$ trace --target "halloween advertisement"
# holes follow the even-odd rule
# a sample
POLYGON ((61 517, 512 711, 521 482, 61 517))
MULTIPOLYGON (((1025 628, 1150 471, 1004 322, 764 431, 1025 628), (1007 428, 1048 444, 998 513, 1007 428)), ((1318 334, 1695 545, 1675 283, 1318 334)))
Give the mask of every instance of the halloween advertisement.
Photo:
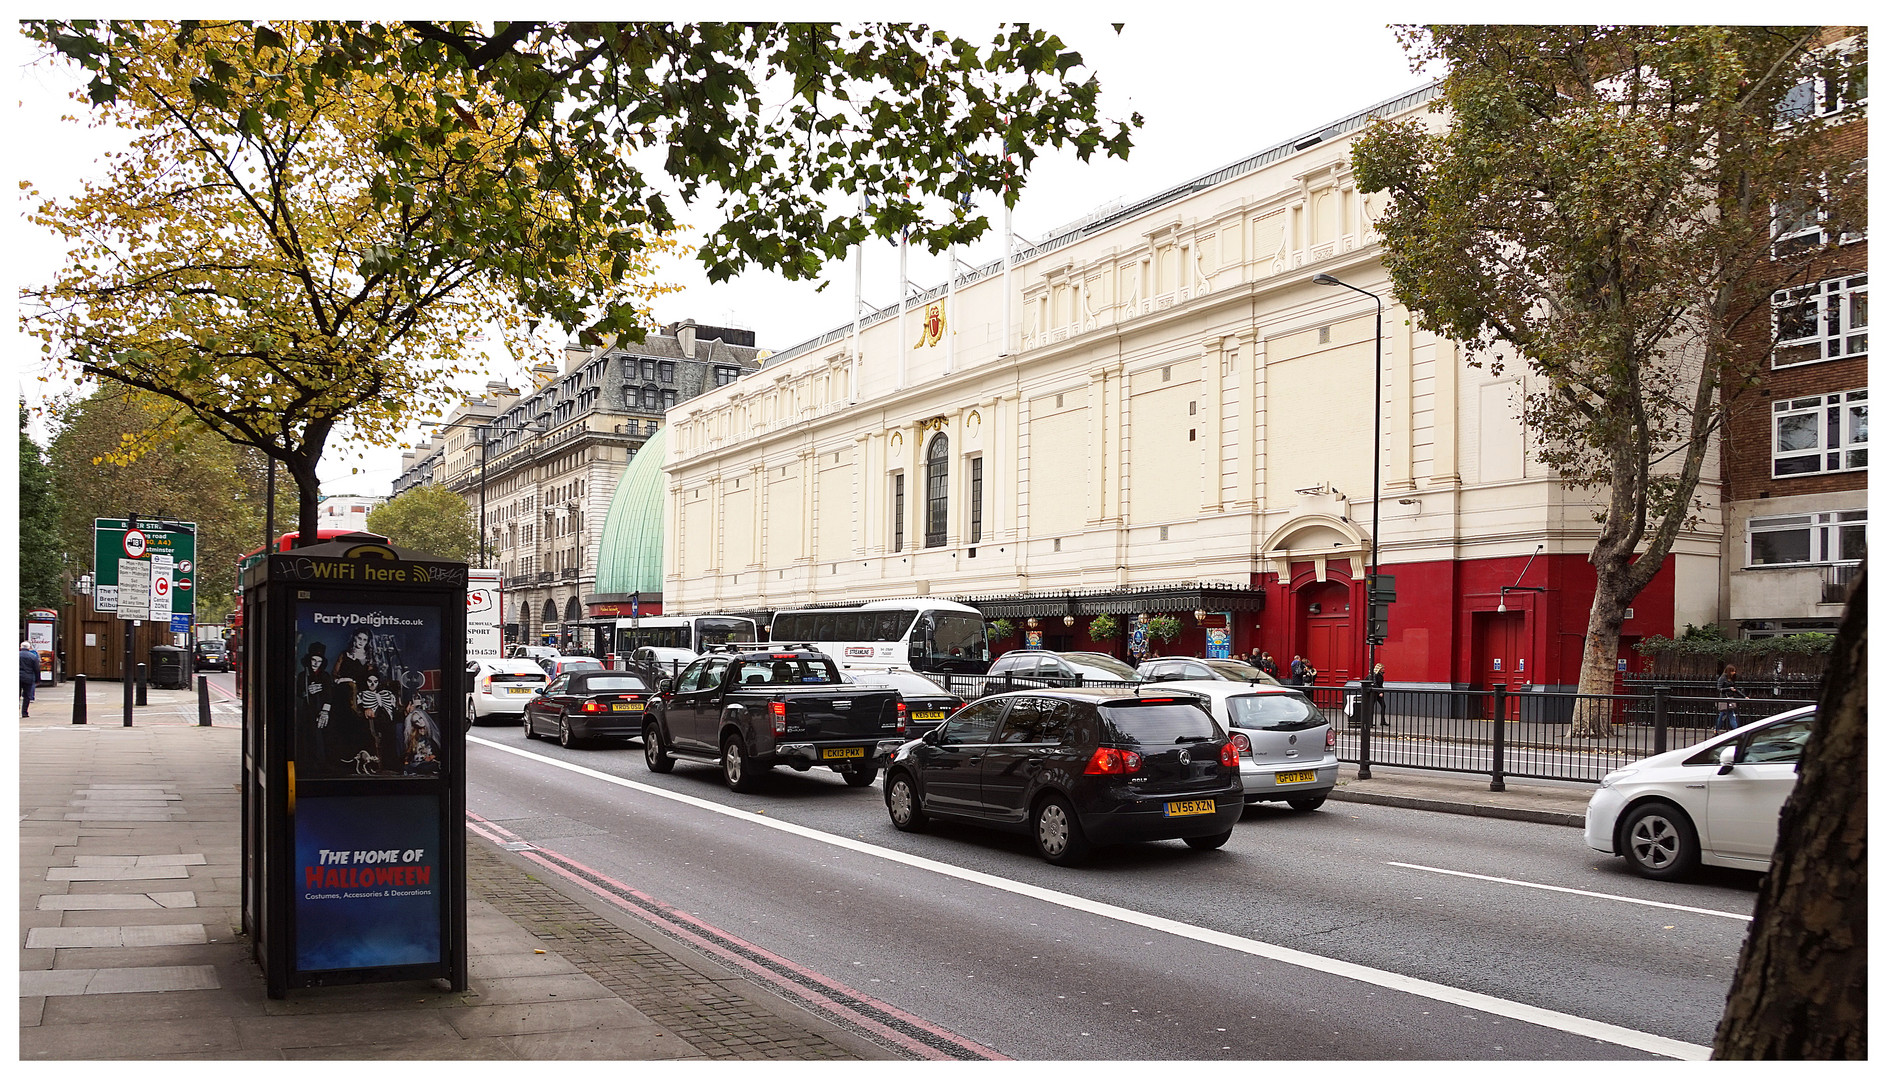
POLYGON ((439 611, 431 607, 396 605, 367 608, 358 604, 303 604, 297 609, 294 690, 295 769, 298 779, 373 777, 400 778, 438 776, 440 770, 441 658, 439 611))

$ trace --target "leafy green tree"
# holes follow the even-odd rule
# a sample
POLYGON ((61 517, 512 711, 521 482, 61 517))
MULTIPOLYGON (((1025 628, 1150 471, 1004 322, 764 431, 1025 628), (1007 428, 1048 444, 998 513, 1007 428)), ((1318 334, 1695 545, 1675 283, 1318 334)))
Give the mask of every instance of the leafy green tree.
POLYGON ((367 439, 385 438, 437 401, 486 320, 499 317, 515 356, 533 351, 537 323, 553 323, 591 343, 611 334, 639 341, 647 318, 646 265, 677 225, 667 197, 645 169, 661 174, 686 203, 713 201, 726 220, 698 245, 712 281, 755 265, 805 279, 867 237, 905 234, 935 250, 982 235, 990 223, 965 209, 977 192, 1001 192, 1012 206, 1043 147, 1126 156, 1131 125, 1097 118, 1098 83, 1058 38, 1026 26, 1004 28, 987 47, 920 25, 564 23, 116 22, 37 20, 23 24, 27 35, 92 74, 86 94, 101 118, 142 132, 105 181, 69 203, 46 202, 33 217, 74 242, 77 254, 52 285, 28 291, 21 318, 57 359, 178 400, 216 432, 279 459, 301 483, 303 532, 316 528, 316 465, 340 423, 367 439))
MULTIPOLYGON (((197 563, 193 583, 199 621, 223 622, 232 606, 237 564, 244 553, 264 546, 267 460, 259 451, 235 445, 213 434, 173 401, 107 381, 87 397, 55 409, 61 425, 50 446, 50 469, 61 498, 56 531, 58 550, 74 575, 92 570, 94 518, 120 518, 132 512, 197 522, 197 563), (125 461, 122 448, 133 441, 144 447, 134 461, 125 461), (140 433, 155 430, 166 432, 162 438, 150 439, 140 433)), ((290 477, 278 476, 278 506, 293 506, 298 497, 290 477)), ((278 517, 278 531, 288 531, 278 517)))
POLYGON ((478 537, 472 509, 465 498, 440 485, 430 484, 413 488, 380 505, 367 515, 367 530, 387 536, 396 547, 410 548, 452 561, 468 561, 474 557, 478 537))
MULTIPOLYGON (((1395 293, 1424 328, 1464 343, 1474 363, 1524 365, 1539 379, 1525 411, 1540 456, 1564 482, 1604 493, 1592 552, 1598 585, 1586 630, 1579 691, 1593 696, 1611 691, 1623 613, 1703 511, 1696 492, 1731 402, 1757 385, 1769 351, 1739 346, 1739 332, 1769 327, 1771 291, 1813 264, 1826 276, 1837 236, 1864 229, 1864 162, 1831 161, 1830 134, 1841 118, 1797 107, 1798 84, 1814 78, 1836 97, 1865 97, 1865 50, 1822 51, 1825 27, 1728 27, 1432 26, 1405 30, 1405 45, 1418 61, 1446 64, 1438 117, 1376 125, 1355 143, 1353 161, 1361 189, 1391 192, 1391 204, 1376 225, 1395 293), (1828 219, 1826 260, 1775 260, 1771 211, 1828 219)), ((1612 727, 1598 709, 1581 709, 1573 720, 1577 736, 1610 737, 1612 727)))
POLYGON ((65 564, 59 544, 59 494, 42 450, 27 434, 28 412, 22 403, 19 413, 19 500, 17 507, 20 533, 19 566, 19 601, 22 620, 27 611, 41 607, 56 608, 62 598, 65 564))

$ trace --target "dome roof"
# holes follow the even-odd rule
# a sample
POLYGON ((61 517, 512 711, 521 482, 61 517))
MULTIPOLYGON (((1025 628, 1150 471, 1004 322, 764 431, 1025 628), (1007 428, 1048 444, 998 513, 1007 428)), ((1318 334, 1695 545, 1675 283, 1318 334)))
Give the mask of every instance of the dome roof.
POLYGON ((664 579, 665 464, 667 427, 662 425, 631 458, 618 481, 601 533, 595 590, 598 594, 661 593, 664 579))

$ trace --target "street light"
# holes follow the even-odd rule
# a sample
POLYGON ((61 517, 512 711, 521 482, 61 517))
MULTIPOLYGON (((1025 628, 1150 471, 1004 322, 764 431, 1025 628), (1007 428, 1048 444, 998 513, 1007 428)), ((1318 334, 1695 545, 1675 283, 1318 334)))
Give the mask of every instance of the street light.
MULTIPOLYGON (((1345 288, 1371 298, 1376 304, 1374 453, 1372 464, 1372 504, 1369 571, 1366 579, 1367 609, 1372 616, 1376 609, 1376 597, 1379 575, 1379 526, 1382 408, 1382 332, 1383 304, 1380 295, 1345 283, 1328 274, 1317 274, 1312 279, 1313 283, 1345 288)), ((1367 679, 1374 676, 1378 641, 1372 617, 1367 628, 1367 679)))

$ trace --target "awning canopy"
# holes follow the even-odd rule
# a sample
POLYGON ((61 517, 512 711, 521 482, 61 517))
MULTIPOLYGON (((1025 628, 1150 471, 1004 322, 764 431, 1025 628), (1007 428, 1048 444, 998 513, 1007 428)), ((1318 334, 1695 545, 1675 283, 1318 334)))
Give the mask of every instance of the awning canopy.
POLYGON ((964 597, 961 601, 978 608, 986 618, 1034 618, 1107 614, 1124 615, 1206 611, 1263 612, 1266 595, 1260 590, 1219 585, 1182 584, 1151 586, 1118 590, 1063 590, 1014 595, 964 597))

